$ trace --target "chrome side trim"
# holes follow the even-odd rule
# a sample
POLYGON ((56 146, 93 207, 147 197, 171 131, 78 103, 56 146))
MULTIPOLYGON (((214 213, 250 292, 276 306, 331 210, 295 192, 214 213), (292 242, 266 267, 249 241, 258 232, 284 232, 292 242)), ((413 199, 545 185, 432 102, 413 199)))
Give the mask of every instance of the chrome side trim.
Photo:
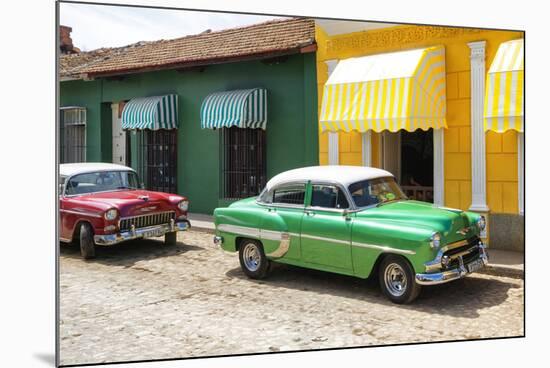
POLYGON ((279 246, 273 251, 267 254, 268 257, 279 258, 284 256, 288 252, 290 245, 290 240, 291 234, 287 232, 283 232, 270 230, 265 230, 237 225, 221 224, 217 226, 218 231, 229 232, 238 235, 240 235, 260 239, 279 241, 279 246))
POLYGON ((254 228, 235 225, 225 224, 221 224, 217 226, 217 230, 225 232, 228 232, 233 233, 239 235, 249 236, 251 237, 260 238, 260 232, 258 228, 254 228))
POLYGON ((59 237, 59 240, 62 242, 69 243, 73 241, 70 239, 65 238, 61 237, 59 237))
POLYGON ((413 255, 417 253, 414 251, 388 247, 389 246, 383 246, 371 244, 356 242, 352 242, 353 247, 354 246, 373 249, 380 250, 384 252, 396 253, 401 254, 406 254, 413 255))
POLYGON ((286 236, 300 237, 315 240, 325 241, 338 244, 351 245, 359 247, 374 249, 392 253, 414 255, 415 251, 399 249, 390 247, 358 242, 354 242, 343 240, 306 234, 292 233, 260 229, 235 225, 223 224, 217 226, 218 230, 233 233, 239 235, 254 237, 258 239, 277 240, 284 241, 286 236))
POLYGON ((285 233, 288 238, 288 233, 284 232, 260 229, 259 231, 260 235, 259 235, 261 239, 273 240, 277 241, 277 240, 281 241, 285 233))
POLYGON ((338 239, 322 237, 306 234, 301 234, 301 237, 315 240, 325 241, 333 243, 349 245, 351 245, 351 241, 347 241, 338 239))
POLYGON ((279 258, 284 256, 288 251, 290 246, 290 235, 287 233, 281 233, 279 247, 272 252, 266 254, 266 256, 275 258, 279 258))
POLYGON ((60 212, 68 213, 73 214, 89 216, 98 218, 102 218, 103 216, 92 212, 84 211, 80 211, 63 209, 59 209, 60 212))

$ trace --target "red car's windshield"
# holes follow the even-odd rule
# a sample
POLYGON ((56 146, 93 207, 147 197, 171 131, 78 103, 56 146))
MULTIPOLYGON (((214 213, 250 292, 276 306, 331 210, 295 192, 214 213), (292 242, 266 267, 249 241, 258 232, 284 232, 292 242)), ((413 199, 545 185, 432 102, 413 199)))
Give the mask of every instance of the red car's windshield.
POLYGON ((136 173, 132 171, 102 171, 98 172, 95 172, 79 174, 72 177, 70 179, 66 184, 65 193, 67 195, 74 195, 109 191, 127 189, 137 189, 139 186, 139 181, 136 173))

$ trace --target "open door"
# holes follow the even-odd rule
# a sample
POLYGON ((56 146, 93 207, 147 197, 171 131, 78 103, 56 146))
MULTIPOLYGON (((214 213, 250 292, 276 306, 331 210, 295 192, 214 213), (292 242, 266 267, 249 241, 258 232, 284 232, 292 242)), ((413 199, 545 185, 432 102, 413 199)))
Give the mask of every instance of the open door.
POLYGON ((401 165, 401 145, 400 132, 393 133, 388 131, 384 131, 382 135, 381 143, 382 155, 382 168, 392 173, 395 177, 397 182, 400 183, 401 165))
POLYGON ((121 114, 123 106, 123 103, 111 103, 112 115, 112 162, 116 164, 124 165, 128 165, 126 154, 127 150, 126 149, 126 132, 122 129, 121 120, 121 114))
POLYGON ((400 131, 395 133, 384 131, 381 137, 381 145, 380 150, 382 161, 382 168, 392 173, 407 196, 410 198, 428 202, 434 202, 434 164, 433 129, 429 129, 425 131, 418 129, 414 132, 400 131))

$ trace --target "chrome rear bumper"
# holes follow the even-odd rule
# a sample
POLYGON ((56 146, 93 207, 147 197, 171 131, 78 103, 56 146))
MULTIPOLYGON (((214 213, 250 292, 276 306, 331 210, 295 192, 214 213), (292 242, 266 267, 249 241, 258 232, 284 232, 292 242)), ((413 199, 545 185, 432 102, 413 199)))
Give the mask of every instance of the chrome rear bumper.
MULTIPOLYGON (((484 244, 481 241, 478 245, 479 255, 480 256, 466 264, 464 264, 461 257, 459 257, 459 267, 439 272, 416 274, 416 283, 423 285, 434 285, 448 282, 462 278, 478 269, 469 271, 475 264, 479 265, 481 268, 486 266, 488 262, 488 254, 484 244)), ((433 266, 433 261, 430 265, 433 266)))
POLYGON ((99 235, 94 235, 94 242, 98 245, 105 245, 103 246, 113 245, 124 241, 141 238, 164 236, 167 233, 179 231, 184 231, 190 228, 190 222, 188 221, 174 222, 172 219, 171 223, 152 226, 137 229, 133 228, 130 230, 113 234, 99 235))

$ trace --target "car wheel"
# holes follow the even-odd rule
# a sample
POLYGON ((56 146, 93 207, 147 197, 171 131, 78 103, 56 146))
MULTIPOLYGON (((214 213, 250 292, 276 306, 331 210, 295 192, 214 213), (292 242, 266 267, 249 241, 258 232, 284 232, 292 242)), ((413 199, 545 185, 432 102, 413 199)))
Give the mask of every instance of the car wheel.
POLYGON ((401 304, 406 304, 412 302, 420 294, 421 286, 415 282, 415 273, 411 265, 404 257, 393 255, 389 255, 384 258, 379 267, 379 283, 382 290, 388 299, 394 303, 401 304))
POLYGON ((246 239, 241 242, 239 249, 239 259, 242 270, 249 278, 258 279, 264 278, 267 274, 269 269, 269 261, 266 257, 262 246, 260 242, 252 239, 246 239))
POLYGON ((177 241, 177 232, 170 232, 165 234, 164 244, 167 245, 176 245, 177 241))
POLYGON ((93 231, 91 225, 87 223, 83 223, 80 228, 80 250, 81 254, 84 259, 90 259, 95 257, 95 245, 93 237, 93 231))

